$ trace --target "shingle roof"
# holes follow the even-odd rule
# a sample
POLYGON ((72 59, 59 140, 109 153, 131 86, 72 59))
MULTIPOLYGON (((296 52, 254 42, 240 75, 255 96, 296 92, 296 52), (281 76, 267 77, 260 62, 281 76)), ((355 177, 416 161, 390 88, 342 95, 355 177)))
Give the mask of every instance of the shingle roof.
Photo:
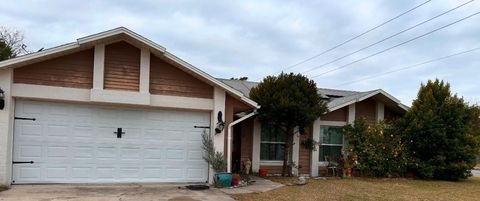
MULTIPOLYGON (((368 91, 358 92, 360 91, 353 91, 333 89, 323 88, 318 88, 318 94, 322 96, 323 98, 328 99, 327 107, 332 110, 338 109, 338 107, 342 107, 346 104, 356 102, 368 96, 369 97, 376 94, 381 93, 387 93, 380 89, 368 91)), ((248 97, 251 89, 259 84, 258 82, 254 82, 241 80, 235 80, 216 78, 219 80, 233 88, 241 92, 244 96, 248 97)), ((407 108, 405 107, 399 102, 399 106, 403 108, 407 108)), ((397 99, 393 101, 398 101, 397 99)))

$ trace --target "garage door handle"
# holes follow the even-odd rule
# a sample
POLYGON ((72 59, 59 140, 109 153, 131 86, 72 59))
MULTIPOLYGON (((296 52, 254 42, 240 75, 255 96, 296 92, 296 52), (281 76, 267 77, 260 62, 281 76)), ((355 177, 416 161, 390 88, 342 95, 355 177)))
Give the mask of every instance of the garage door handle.
POLYGON ((14 161, 11 163, 16 164, 32 164, 35 162, 33 161, 14 161))
POLYGON ((14 117, 15 120, 25 120, 36 121, 36 118, 32 118, 18 117, 14 117))
POLYGON ((124 133, 125 135, 125 132, 122 132, 122 128, 117 128, 117 132, 115 132, 113 133, 117 135, 117 138, 121 138, 124 133))

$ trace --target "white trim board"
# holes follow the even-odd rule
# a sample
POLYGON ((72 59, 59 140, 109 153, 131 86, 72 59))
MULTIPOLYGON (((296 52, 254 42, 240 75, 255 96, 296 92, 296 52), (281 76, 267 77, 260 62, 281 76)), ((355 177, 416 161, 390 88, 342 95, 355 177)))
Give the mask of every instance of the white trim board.
POLYGON ((136 92, 132 92, 109 90, 96 90, 59 87, 37 85, 25 84, 17 84, 12 84, 12 96, 18 98, 26 98, 57 101, 67 101, 97 103, 107 104, 128 105, 135 105, 165 108, 196 110, 205 110, 209 111, 213 110, 213 99, 197 98, 175 96, 159 95, 154 95, 136 92))
POLYGON ((374 91, 373 91, 370 93, 360 97, 354 100, 341 104, 331 108, 329 108, 330 113, 331 112, 344 107, 350 105, 354 103, 363 101, 364 100, 374 96, 378 94, 381 94, 392 100, 392 101, 396 102, 399 107, 405 110, 405 111, 409 109, 409 108, 401 103, 400 100, 397 99, 383 90, 382 89, 378 89, 374 91))

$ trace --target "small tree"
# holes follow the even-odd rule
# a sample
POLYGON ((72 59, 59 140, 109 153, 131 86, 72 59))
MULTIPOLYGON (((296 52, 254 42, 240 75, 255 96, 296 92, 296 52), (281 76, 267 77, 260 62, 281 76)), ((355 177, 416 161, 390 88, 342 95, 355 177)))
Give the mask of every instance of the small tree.
POLYGON ((438 80, 432 81, 428 81, 426 85, 422 84, 418 93, 417 97, 414 101, 411 108, 406 114, 402 121, 401 125, 406 142, 409 142, 408 147, 412 160, 409 167, 415 172, 418 177, 428 179, 434 178, 435 179, 456 180, 468 177, 471 169, 475 166, 475 158, 479 151, 479 131, 474 128, 478 126, 479 118, 478 108, 469 106, 463 99, 451 94, 449 84, 438 80))
POLYGON ((0 61, 2 61, 7 59, 12 58, 13 53, 10 47, 4 42, 0 39, 0 61))
POLYGON ((23 33, 21 31, 9 29, 5 27, 1 26, 0 27, 0 61, 3 60, 13 58, 18 56, 24 54, 28 53, 27 46, 23 43, 24 37, 23 33))
POLYGON ((322 114, 328 110, 325 103, 318 94, 315 82, 302 75, 290 73, 290 74, 281 73, 279 76, 269 76, 263 79, 260 84, 253 88, 250 92, 250 97, 255 101, 261 105, 258 117, 263 124, 267 124, 287 130, 286 135, 283 162, 282 175, 292 175, 290 170, 292 164, 289 158, 293 141, 294 128, 298 126, 301 134, 303 135, 304 127, 310 124, 322 114))
POLYGON ((226 167, 227 167, 227 163, 224 157, 223 153, 216 151, 215 149, 213 140, 210 134, 206 131, 205 130, 202 134, 202 148, 204 152, 203 158, 212 168, 217 173, 225 171, 226 167))

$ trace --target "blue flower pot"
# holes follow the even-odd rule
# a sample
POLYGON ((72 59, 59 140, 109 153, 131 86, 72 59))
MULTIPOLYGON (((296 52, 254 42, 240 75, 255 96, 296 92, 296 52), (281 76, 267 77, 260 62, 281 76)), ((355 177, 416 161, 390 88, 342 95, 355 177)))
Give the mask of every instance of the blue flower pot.
POLYGON ((214 178, 215 183, 216 187, 222 188, 229 187, 231 186, 232 178, 232 177, 231 173, 225 172, 218 172, 220 173, 215 173, 214 178))

